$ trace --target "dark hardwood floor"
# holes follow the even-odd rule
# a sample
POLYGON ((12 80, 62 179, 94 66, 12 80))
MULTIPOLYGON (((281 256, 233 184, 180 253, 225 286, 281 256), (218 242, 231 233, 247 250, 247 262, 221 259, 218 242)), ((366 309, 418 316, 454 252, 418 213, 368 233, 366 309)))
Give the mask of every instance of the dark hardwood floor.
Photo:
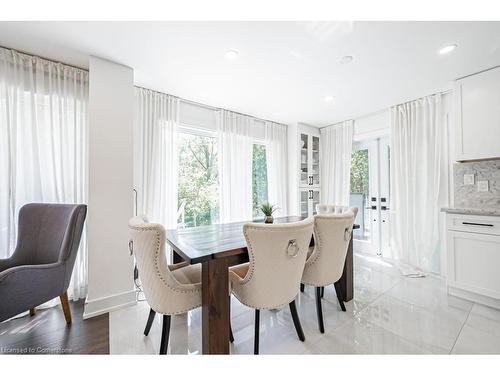
POLYGON ((91 319, 83 320, 84 299, 79 301, 70 303, 73 320, 71 326, 66 324, 61 306, 42 310, 37 310, 34 316, 27 315, 16 319, 0 323, 0 354, 109 354, 109 315, 105 314, 91 319))

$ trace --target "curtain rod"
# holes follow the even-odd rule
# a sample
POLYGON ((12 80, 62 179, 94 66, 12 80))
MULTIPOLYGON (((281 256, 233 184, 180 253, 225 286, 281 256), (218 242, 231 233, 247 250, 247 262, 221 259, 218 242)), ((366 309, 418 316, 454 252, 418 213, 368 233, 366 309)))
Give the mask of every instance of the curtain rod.
POLYGON ((0 48, 11 51, 14 51, 18 53, 33 57, 39 58, 39 59, 54 63, 59 64, 65 65, 69 67, 84 71, 89 72, 89 70, 85 68, 77 66, 63 62, 55 60, 30 53, 19 49, 11 48, 0 45, 0 48))
POLYGON ((190 104, 208 109, 216 111, 220 110, 224 110, 251 118, 255 120, 266 122, 270 122, 286 126, 287 124, 275 121, 265 119, 250 115, 232 110, 227 109, 206 104, 187 99, 185 99, 175 95, 163 93, 163 92, 151 89, 146 88, 141 86, 134 86, 141 89, 149 90, 153 92, 174 97, 185 103, 190 104))

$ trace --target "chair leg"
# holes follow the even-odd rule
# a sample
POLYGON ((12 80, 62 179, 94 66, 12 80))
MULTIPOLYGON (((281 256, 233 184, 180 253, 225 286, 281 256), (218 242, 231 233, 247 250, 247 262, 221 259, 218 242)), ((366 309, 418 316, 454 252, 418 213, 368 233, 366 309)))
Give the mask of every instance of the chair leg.
POLYGON ((293 301, 289 303, 290 310, 295 328, 299 339, 301 342, 305 341, 305 336, 303 332, 298 314, 295 301, 294 299, 293 301))
POLYGON ((338 300, 342 311, 346 311, 346 309, 344 303, 343 297, 340 285, 337 281, 334 285, 337 297, 338 300))
POLYGON ((324 293, 325 287, 323 287, 325 286, 321 287, 321 298, 325 297, 324 296, 324 293))
POLYGON ((163 315, 162 333, 160 347, 160 354, 167 354, 167 352, 169 337, 170 330, 171 316, 169 315, 163 315))
POLYGON ((230 343, 233 343, 234 342, 234 338, 231 326, 231 323, 230 325, 229 330, 230 338, 229 336, 230 343))
POLYGON ((229 296, 229 339, 230 343, 232 343, 234 342, 234 338, 232 330, 230 316, 231 316, 230 312, 231 302, 231 296, 229 296))
POLYGON ((316 305, 318 321, 319 329, 321 333, 324 333, 324 326, 322 309, 321 298, 321 287, 316 287, 316 305))
POLYGON ((72 322, 71 312, 68 299, 67 292, 65 292, 60 296, 60 300, 65 318, 67 324, 71 324, 72 322))
POLYGON ((303 293, 305 289, 305 286, 302 282, 300 285, 300 291, 303 293))
POLYGON ((255 324, 254 343, 254 353, 255 355, 259 354, 259 342, 260 322, 260 310, 256 309, 255 312, 255 324))
POLYGON ((34 316, 36 312, 35 308, 31 308, 29 311, 29 315, 32 316, 34 316))
POLYGON ((144 330, 144 335, 147 336, 148 336, 149 333, 153 323, 156 313, 151 307, 149 314, 146 326, 144 330))

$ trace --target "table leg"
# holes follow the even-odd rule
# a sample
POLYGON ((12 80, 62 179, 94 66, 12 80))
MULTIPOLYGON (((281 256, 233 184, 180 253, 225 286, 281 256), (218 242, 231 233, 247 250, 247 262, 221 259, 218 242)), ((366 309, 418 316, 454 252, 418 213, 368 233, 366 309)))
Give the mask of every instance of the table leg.
POLYGON ((183 262, 185 260, 174 250, 172 250, 173 258, 173 264, 175 264, 183 262))
POLYGON ((353 281, 353 240, 352 236, 351 236, 345 261, 342 277, 338 282, 340 286, 342 293, 343 298, 345 302, 349 301, 353 299, 354 290, 353 281))
POLYGON ((202 263, 202 350, 203 354, 229 354, 229 326, 229 305, 228 266, 227 258, 215 258, 202 263))

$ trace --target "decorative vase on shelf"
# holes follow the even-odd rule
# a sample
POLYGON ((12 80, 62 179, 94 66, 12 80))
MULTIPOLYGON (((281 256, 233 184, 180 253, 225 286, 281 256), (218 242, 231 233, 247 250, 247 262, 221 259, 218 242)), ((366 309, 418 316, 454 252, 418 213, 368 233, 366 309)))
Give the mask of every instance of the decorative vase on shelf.
POLYGON ((279 208, 273 205, 268 202, 266 202, 262 204, 260 208, 265 217, 265 221, 263 221, 267 224, 270 224, 274 222, 273 213, 279 208))

